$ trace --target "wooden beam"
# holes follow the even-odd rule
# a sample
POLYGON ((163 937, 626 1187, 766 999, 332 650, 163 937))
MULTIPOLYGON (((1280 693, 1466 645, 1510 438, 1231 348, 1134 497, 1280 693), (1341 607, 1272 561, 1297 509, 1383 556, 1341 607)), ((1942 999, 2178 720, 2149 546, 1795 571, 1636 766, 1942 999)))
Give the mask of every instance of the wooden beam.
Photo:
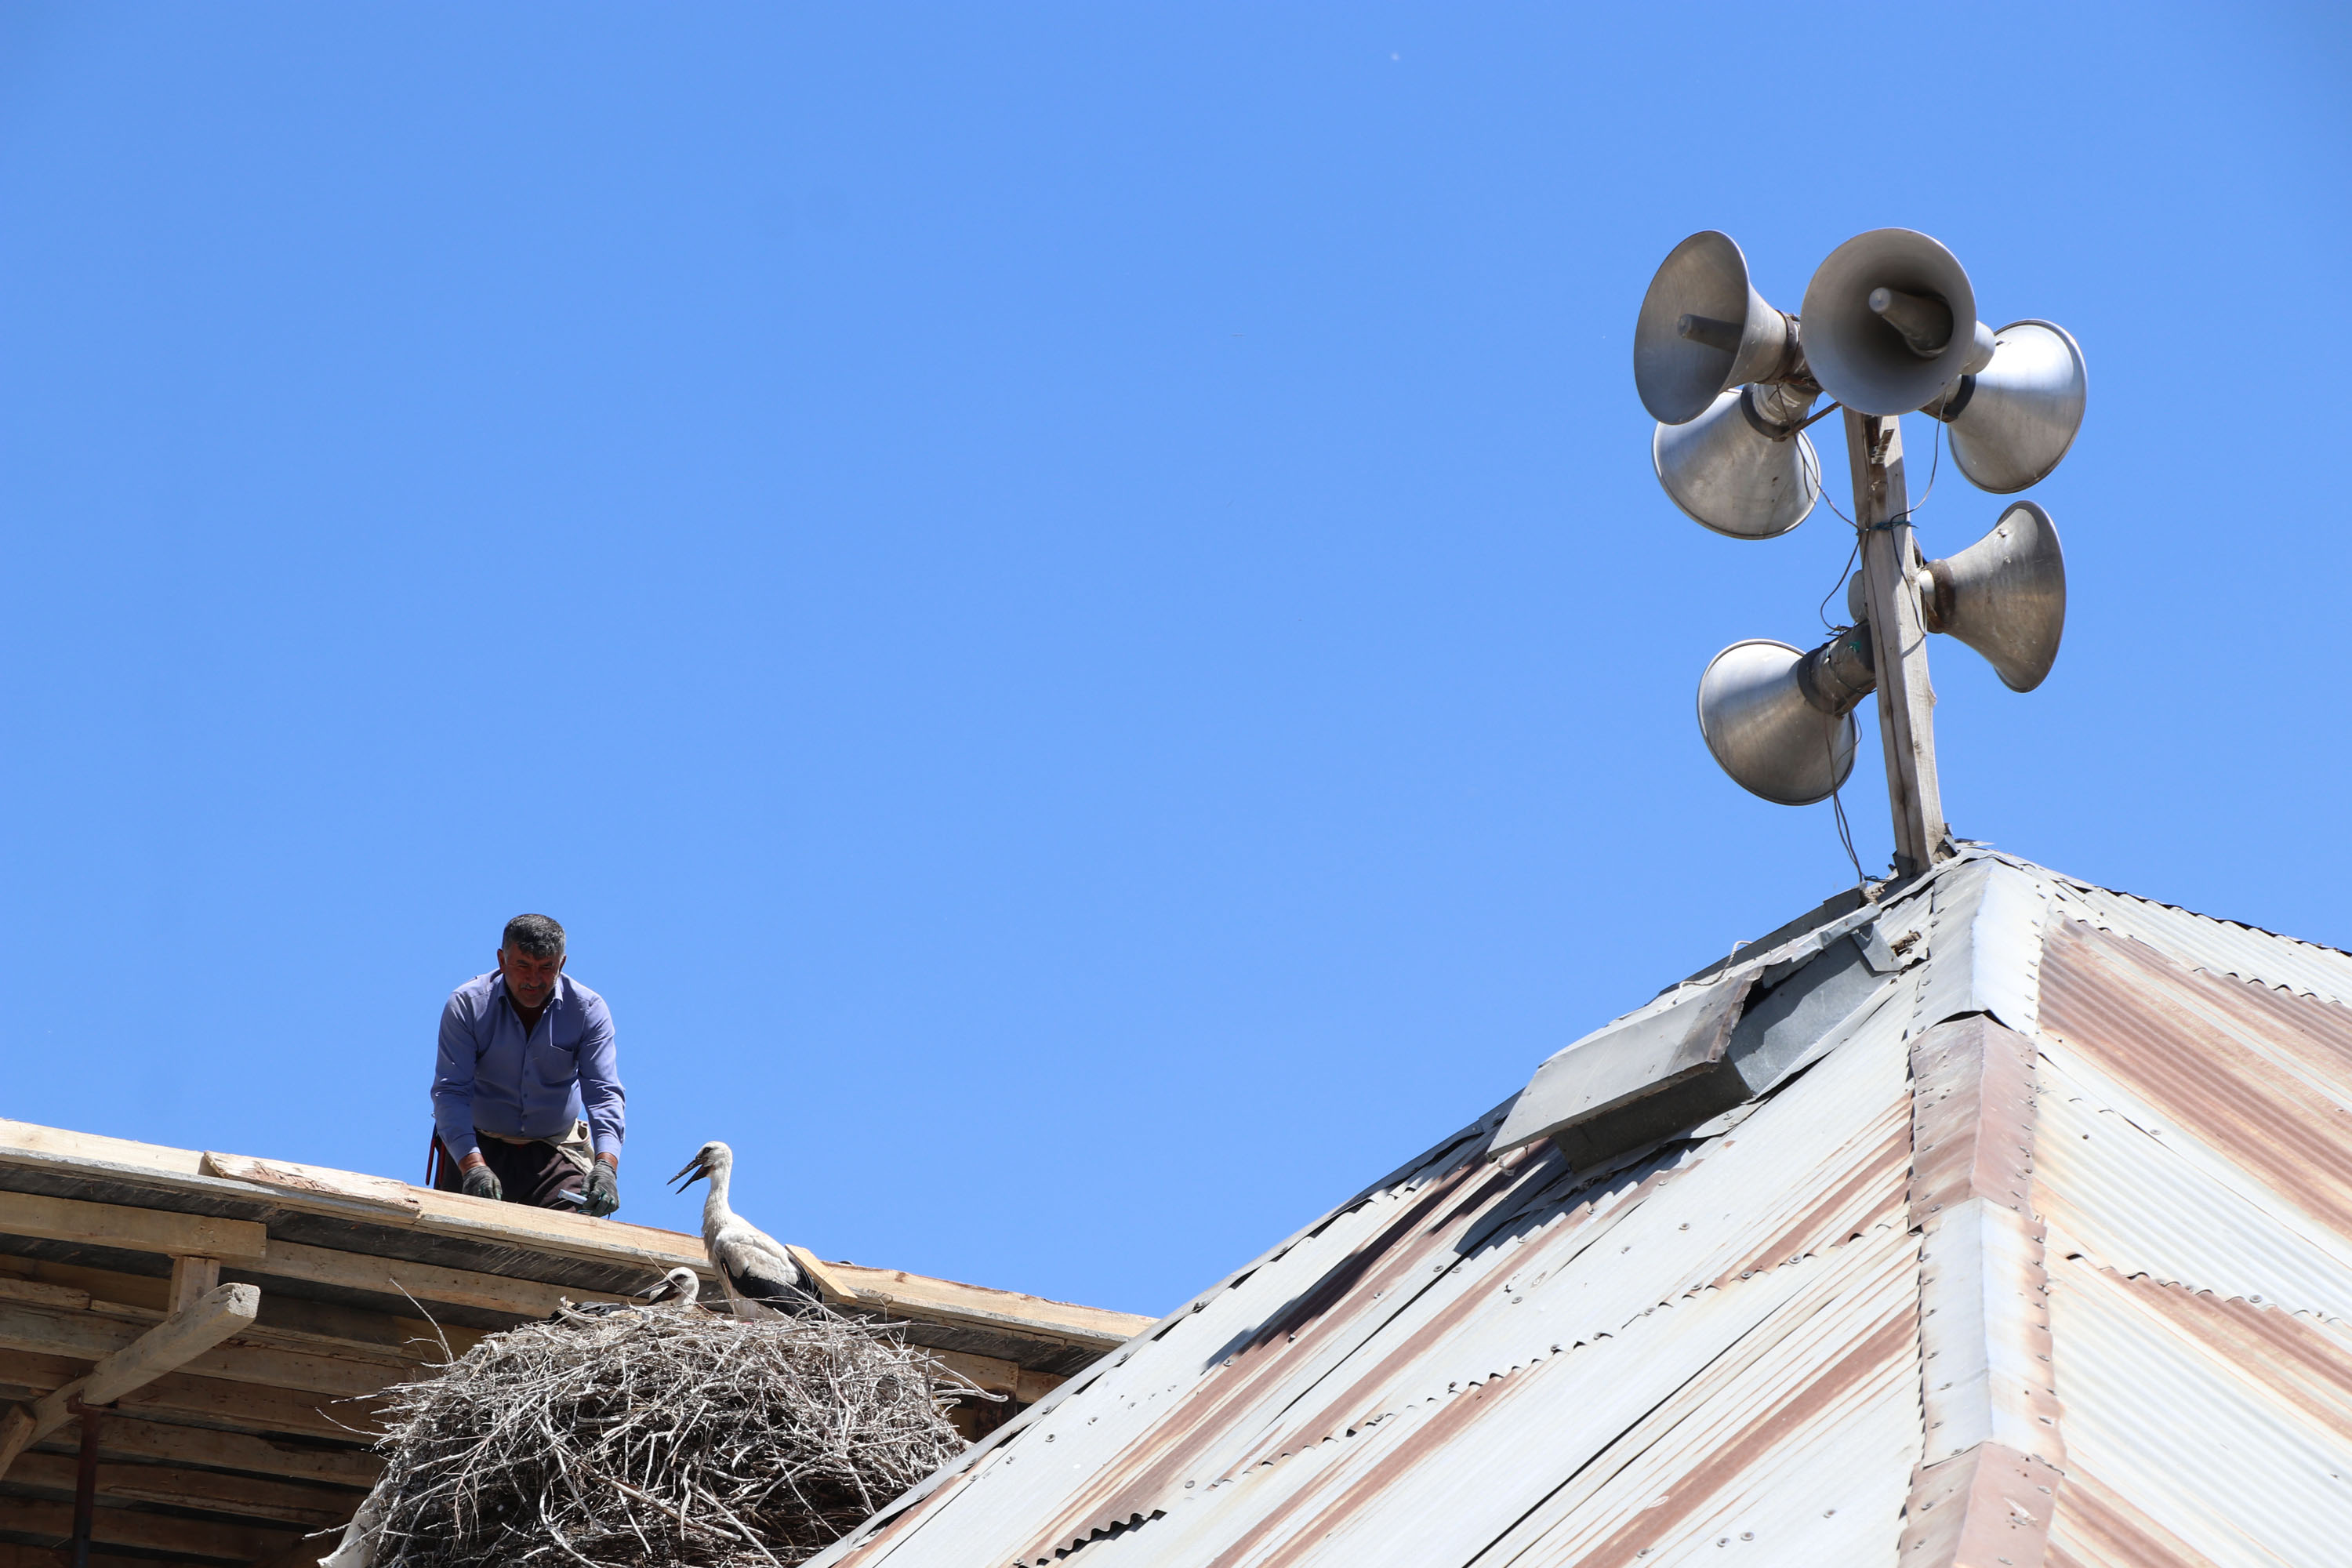
MULTIPOLYGON (((362 1489, 372 1487, 382 1473, 382 1461, 373 1453, 359 1447, 337 1448, 278 1442, 258 1436, 139 1419, 119 1409, 100 1425, 100 1458, 195 1467, 362 1489)), ((50 1452, 71 1452, 71 1438, 54 1435, 40 1446, 50 1452)))
MULTIPOLYGON (((327 1490, 258 1479, 163 1466, 100 1463, 97 1479, 97 1496, 122 1503, 143 1503, 236 1515, 312 1530, 341 1526, 355 1512, 364 1494, 327 1490)), ((36 1450, 21 1455, 8 1475, 12 1485, 71 1495, 76 1486, 77 1458, 36 1450)))
POLYGON ((418 1190, 396 1180, 321 1167, 205 1151, 200 1167, 204 1173, 287 1189, 292 1194, 335 1197, 384 1208, 393 1223, 406 1224, 419 1213, 418 1190))
POLYGON ((1920 875, 1946 853, 1948 832, 1942 813, 1933 732, 1934 695, 1928 674, 1924 618, 1913 578, 1920 564, 1909 517, 1899 417, 1864 416, 1849 408, 1843 415, 1877 679, 1876 697, 1895 834, 1895 857, 1898 876, 1920 875))
POLYGON ((27 1445, 69 1419, 68 1400, 78 1396, 90 1405, 110 1405, 211 1347, 241 1326, 251 1323, 258 1309, 258 1292, 254 1287, 235 1285, 221 1287, 97 1362, 83 1378, 26 1406, 17 1406, 0 1425, 0 1477, 27 1445))
MULTIPOLYGON (((575 1302, 627 1300, 627 1296, 363 1254, 273 1241, 263 1262, 240 1271, 273 1278, 509 1313, 521 1317, 546 1317, 566 1299, 575 1302)), ((649 1287, 660 1275, 649 1272, 646 1282, 649 1287)))
MULTIPOLYGON (((435 1324, 427 1321, 265 1290, 256 1327, 237 1336, 239 1342, 333 1354, 348 1352, 438 1361, 444 1338, 453 1354, 464 1354, 487 1331, 435 1324)), ((23 1269, 23 1275, 0 1271, 0 1300, 80 1310, 87 1309, 126 1321, 158 1321, 164 1316, 168 1285, 163 1279, 79 1266, 0 1256, 0 1270, 23 1269)))
POLYGON ((926 1348, 923 1353, 954 1373, 989 1392, 1013 1395, 1017 1388, 1022 1370, 1016 1363, 1003 1359, 937 1348, 926 1348))
MULTIPOLYGON (((120 1412, 150 1420, 261 1435, 272 1434, 326 1438, 345 1443, 368 1443, 374 1438, 373 1402, 171 1373, 117 1401, 120 1412)), ((66 1390, 81 1377, 82 1364, 47 1356, 12 1354, 0 1358, 0 1376, 38 1396, 66 1390)))
POLYGON ((174 1256, 202 1256, 242 1266, 260 1264, 267 1251, 266 1229, 260 1223, 0 1190, 0 1234, 64 1241, 174 1256))
POLYGON ((980 1326, 1028 1340, 1102 1351, 1112 1349, 1153 1325, 1158 1320, 1034 1297, 1025 1294, 843 1262, 819 1259, 802 1247, 787 1245, 786 1252, 815 1281, 826 1303, 942 1323, 980 1326))
MULTIPOLYGON (((310 1184, 236 1179, 211 1173, 213 1169, 234 1168, 240 1156, 181 1150, 0 1119, 0 1163, 66 1174, 87 1173, 92 1164, 116 1167, 116 1175, 134 1175, 161 1188, 212 1197, 242 1192, 280 1208, 478 1241, 518 1251, 536 1251, 602 1264, 633 1261, 648 1267, 648 1284, 674 1265, 706 1268, 699 1237, 610 1219, 475 1198, 396 1183, 378 1187, 385 1179, 269 1163, 314 1179, 310 1184), (346 1176, 370 1194, 357 1197, 340 1190, 346 1176), (395 1205, 381 1199, 392 1186, 405 1188, 405 1196, 395 1205)), ((162 1248, 209 1255, 201 1247, 162 1248)))
POLYGON ((0 1275, 0 1301, 29 1303, 68 1311, 82 1311, 90 1309, 92 1299, 89 1292, 66 1286, 0 1275))
MULTIPOLYGON (((286 1349, 257 1344, 241 1336, 185 1358, 179 1369, 198 1375, 341 1395, 367 1396, 394 1383, 411 1381, 428 1370, 419 1359, 380 1352, 361 1355, 329 1355, 310 1348, 286 1349)), ((53 1310, 0 1301, 0 1349, 93 1361, 123 1350, 141 1336, 138 1328, 90 1313, 63 1313, 53 1310)), ((256 1288, 247 1285, 230 1288, 251 1292, 256 1288)))
MULTIPOLYGON (((280 1555, 300 1532, 297 1527, 215 1522, 107 1506, 97 1510, 92 1540, 105 1544, 249 1562, 280 1555)), ((0 1531, 63 1544, 71 1534, 73 1510, 71 1504, 15 1497, 0 1497, 0 1531)))
POLYGON ((368 1442, 375 1436, 373 1401, 173 1373, 119 1401, 125 1412, 164 1418, 182 1417, 195 1423, 244 1431, 324 1437, 348 1442, 368 1442))

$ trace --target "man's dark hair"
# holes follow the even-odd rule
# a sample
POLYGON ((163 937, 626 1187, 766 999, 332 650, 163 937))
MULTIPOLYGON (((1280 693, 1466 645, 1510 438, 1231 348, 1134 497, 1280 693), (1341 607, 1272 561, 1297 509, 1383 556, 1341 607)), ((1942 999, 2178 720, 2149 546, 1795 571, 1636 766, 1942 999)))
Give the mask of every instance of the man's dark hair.
POLYGON ((505 925, 501 946, 537 959, 555 957, 565 952, 565 931, 555 920, 541 914, 527 913, 515 917, 505 925))

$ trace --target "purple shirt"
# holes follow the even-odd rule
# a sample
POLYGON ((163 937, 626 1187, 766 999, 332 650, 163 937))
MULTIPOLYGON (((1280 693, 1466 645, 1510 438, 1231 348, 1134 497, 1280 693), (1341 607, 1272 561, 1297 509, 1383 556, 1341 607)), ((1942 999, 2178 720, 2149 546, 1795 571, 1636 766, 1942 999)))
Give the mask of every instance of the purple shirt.
POLYGON ((478 1149, 476 1130, 514 1137, 561 1139, 585 1112, 596 1152, 620 1155, 625 1133, 625 1090, 617 1076, 614 1032, 607 1006, 599 994, 562 973, 545 1010, 527 1037, 500 973, 493 970, 457 987, 444 1008, 432 1094, 436 1131, 453 1157, 462 1159, 478 1149))

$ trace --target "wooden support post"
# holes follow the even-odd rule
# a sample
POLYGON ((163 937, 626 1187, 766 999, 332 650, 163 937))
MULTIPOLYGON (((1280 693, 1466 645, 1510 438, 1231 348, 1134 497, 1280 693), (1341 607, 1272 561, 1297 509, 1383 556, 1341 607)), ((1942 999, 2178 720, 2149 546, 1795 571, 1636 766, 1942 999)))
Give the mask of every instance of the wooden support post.
POLYGON ((1856 522, 1862 532, 1862 563, 1875 658, 1876 696, 1894 827, 1897 877, 1916 876, 1949 854, 1936 763, 1932 719, 1935 700, 1927 668, 1925 627, 1918 596, 1910 581, 1919 565, 1910 521, 1898 416, 1866 416, 1843 410, 1856 522))
POLYGON ((167 1310, 176 1312, 219 1286, 221 1265, 219 1258, 183 1255, 173 1258, 167 1310))
POLYGON ((110 1405, 252 1324, 258 1309, 259 1290, 252 1285, 220 1286, 126 1346, 97 1362, 86 1376, 27 1405, 16 1405, 0 1424, 0 1478, 25 1447, 70 1419, 72 1404, 110 1405))

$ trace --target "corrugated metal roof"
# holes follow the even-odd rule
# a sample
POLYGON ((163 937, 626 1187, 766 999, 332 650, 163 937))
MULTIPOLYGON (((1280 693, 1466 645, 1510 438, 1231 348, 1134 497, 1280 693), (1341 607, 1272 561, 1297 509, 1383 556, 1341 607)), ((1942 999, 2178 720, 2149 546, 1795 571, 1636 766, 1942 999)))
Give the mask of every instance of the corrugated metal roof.
POLYGON ((2352 1342, 2284 1311, 2145 1280, 2127 1280, 2079 1258, 2053 1268, 2052 1300, 2070 1462, 2053 1527, 2053 1544, 2089 1563, 2206 1563, 2227 1568, 2344 1563, 2352 1552, 2352 1342))
MULTIPOLYGON (((2331 1322, 2352 1312, 2352 959, 2073 882, 1977 848, 1877 910, 1785 934, 1695 983, 1754 973, 1759 997, 1853 927, 1876 921, 1872 965, 1906 964, 1795 1058, 1803 1068, 1742 1110, 1580 1173, 1546 1140, 1490 1162, 1486 1151, 1510 1101, 1276 1248, 1048 1399, 819 1560, 824 1566, 1044 1563, 1079 1552, 1101 1565, 1450 1564, 1891 1563, 1927 1445, 1922 1426, 1920 1236, 1912 1229, 1910 1041, 1946 1018, 1982 1012, 2034 1040, 2042 1054, 2032 1194, 2050 1231, 2054 1368, 2067 1467, 2051 1562, 2321 1563, 2314 1543, 2350 1538, 2352 1344, 2331 1322), (2190 1486, 2171 1481, 2219 1436, 2244 1443, 2190 1486)), ((1675 1004, 1675 987, 1627 1018, 1675 1004)))
POLYGON ((2063 915, 2140 942, 2184 965, 2341 1004, 2352 996, 2352 954, 2131 895, 2045 875, 2063 915))

